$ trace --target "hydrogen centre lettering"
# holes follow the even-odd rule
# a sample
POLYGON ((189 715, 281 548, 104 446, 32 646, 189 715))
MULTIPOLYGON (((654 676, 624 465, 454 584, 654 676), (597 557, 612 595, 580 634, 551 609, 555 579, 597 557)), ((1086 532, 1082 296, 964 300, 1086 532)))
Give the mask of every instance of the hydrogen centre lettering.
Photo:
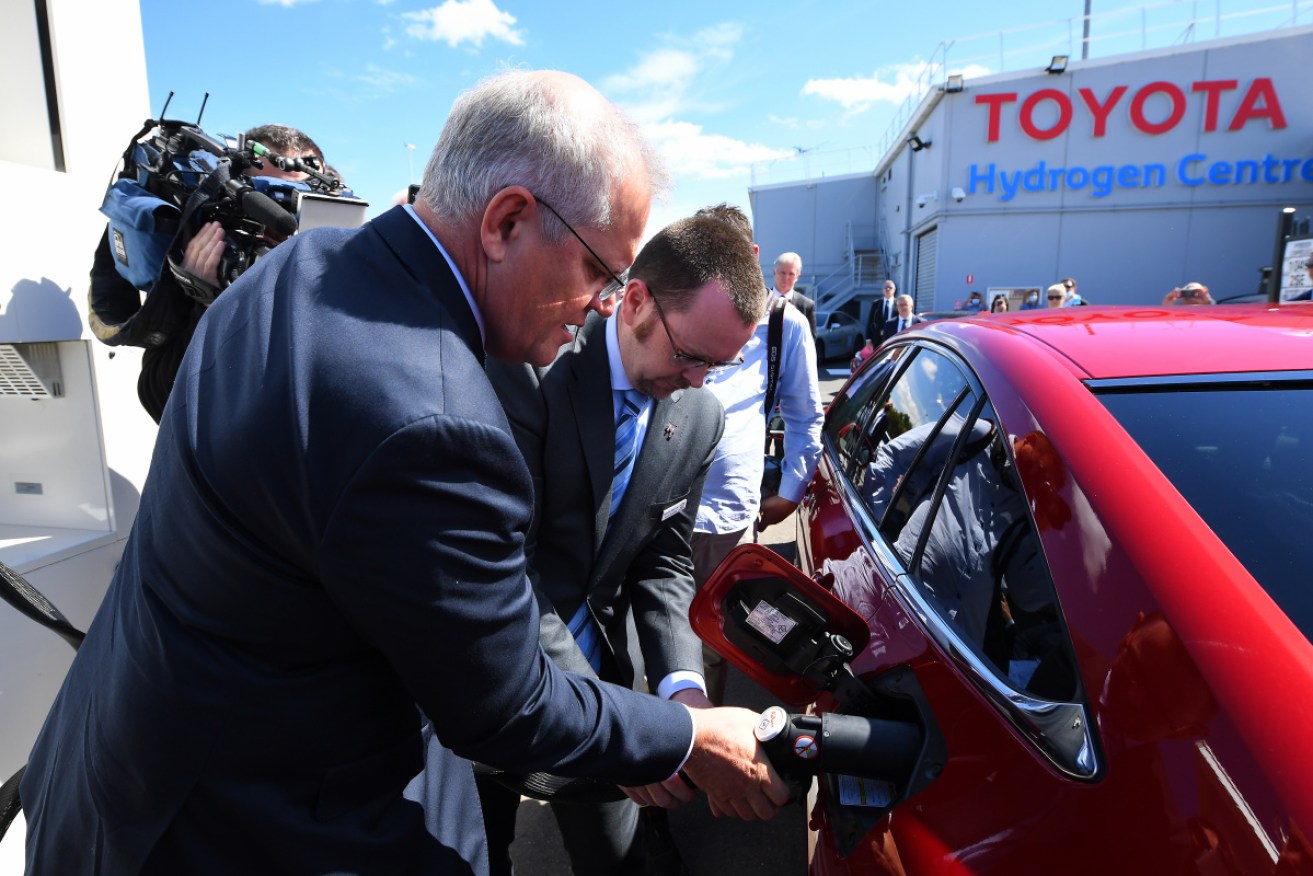
MULTIPOLYGON (((1152 81, 1132 93, 1129 85, 1117 85, 1102 95, 1084 87, 1076 89, 1076 98, 1055 88, 1040 88, 1022 99, 1016 91, 977 94, 973 102, 985 110, 986 143, 1003 140, 1005 125, 1013 125, 1025 136, 1039 143, 1084 130, 1092 140, 1108 136, 1110 120, 1123 120, 1143 135, 1157 137, 1175 131, 1185 119, 1192 101, 1200 103, 1201 132, 1235 132, 1257 124, 1272 132, 1289 126, 1273 79, 1259 76, 1243 87, 1236 79, 1197 80, 1184 87, 1168 81, 1152 81)), ((1042 159, 1024 167, 1004 167, 995 162, 973 162, 967 167, 966 192, 993 195, 1005 203, 1024 193, 1069 191, 1086 193, 1093 198, 1106 198, 1118 190, 1156 188, 1174 184, 1190 188, 1205 186, 1257 186, 1313 183, 1313 160, 1304 149, 1290 153, 1272 152, 1240 158, 1212 158, 1205 152, 1193 151, 1167 161, 1147 161, 1089 166, 1082 164, 1060 165, 1042 159)))

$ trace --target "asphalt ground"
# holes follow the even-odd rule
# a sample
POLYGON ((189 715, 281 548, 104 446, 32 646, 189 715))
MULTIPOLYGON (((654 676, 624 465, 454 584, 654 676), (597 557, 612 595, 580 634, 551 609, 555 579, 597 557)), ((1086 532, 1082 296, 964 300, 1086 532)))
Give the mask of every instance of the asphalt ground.
MULTIPOLYGON (((671 833, 690 876, 723 876, 748 872, 761 876, 801 876, 806 873, 806 814, 803 801, 789 805, 772 822, 747 822, 711 816, 704 797, 669 814, 671 833)), ((517 876, 570 876, 571 869, 548 804, 526 798, 521 802, 517 818, 517 838, 511 849, 517 876)), ((778 703, 767 692, 730 666, 725 704, 759 711, 778 703)), ((796 524, 793 516, 761 533, 758 541, 796 563, 796 524)), ((820 374, 821 399, 827 404, 848 376, 847 361, 834 360, 820 374)))

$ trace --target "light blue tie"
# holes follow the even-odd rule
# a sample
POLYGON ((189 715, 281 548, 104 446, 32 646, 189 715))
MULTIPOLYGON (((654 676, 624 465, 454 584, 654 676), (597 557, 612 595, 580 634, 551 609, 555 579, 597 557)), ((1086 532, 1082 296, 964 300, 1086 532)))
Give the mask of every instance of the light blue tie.
MULTIPOLYGON (((632 389, 624 392, 616 425, 611 506, 607 526, 608 531, 625 492, 636 459, 639 418, 648 397, 639 391, 632 389)), ((589 611, 586 599, 566 624, 594 672, 600 672, 602 647, 600 631, 595 620, 589 611)))
POLYGON ((615 431, 615 444, 612 491, 610 510, 610 519, 614 518, 628 484, 638 450, 636 439, 638 434, 639 416, 646 404, 647 396, 634 388, 624 392, 615 431))

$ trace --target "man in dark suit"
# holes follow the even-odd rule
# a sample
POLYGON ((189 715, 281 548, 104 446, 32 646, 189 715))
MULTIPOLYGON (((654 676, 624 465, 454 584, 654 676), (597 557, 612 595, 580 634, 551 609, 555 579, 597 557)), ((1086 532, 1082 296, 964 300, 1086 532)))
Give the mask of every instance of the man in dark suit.
POLYGON ((888 321, 897 317, 896 286, 894 280, 888 279, 883 282, 883 296, 872 303, 867 325, 866 334, 877 346, 886 338, 885 327, 888 321))
MULTIPOLYGON (((713 218, 679 220, 651 238, 634 262, 621 305, 609 320, 593 316, 547 370, 490 361, 488 374, 503 404, 534 481, 535 506, 525 553, 539 604, 543 649, 562 667, 703 708, 710 706, 702 676, 702 646, 689 624, 688 611, 694 592, 690 540, 704 478, 725 425, 723 411, 713 394, 698 389, 710 368, 731 367, 754 329, 766 295, 753 251, 732 228, 713 218), (633 467, 617 475, 614 458, 628 447, 633 467), (632 406, 634 429, 625 426, 626 403, 632 406)), ((638 807, 626 799, 617 803, 552 805, 576 876, 640 874, 644 867, 638 807)), ((509 851, 519 794, 479 777, 493 876, 511 873, 509 851)))
POLYGON ((914 301, 910 295, 903 294, 896 297, 897 316, 885 322, 883 336, 888 339, 900 331, 913 325, 924 322, 923 318, 913 312, 914 301))
POLYGON ((791 303, 800 311, 807 320, 812 338, 816 337, 815 301, 794 288, 801 275, 802 259, 797 253, 787 252, 777 257, 773 270, 775 293, 791 303))
POLYGON ((550 769, 630 785, 634 799, 669 805, 692 794, 671 776, 681 765, 718 811, 766 818, 788 794, 751 741, 755 715, 744 710, 696 710, 558 670, 538 647, 538 609, 524 570, 523 539, 531 514, 532 482, 482 366, 485 350, 505 359, 547 364, 590 310, 611 312, 609 279, 633 259, 661 173, 633 126, 585 82, 561 73, 511 72, 487 80, 458 99, 431 158, 419 199, 355 230, 319 229, 279 245, 221 295, 198 326, 165 411, 146 488, 121 564, 36 743, 20 792, 28 817, 28 873, 482 873, 487 865, 469 758, 513 770, 550 769), (421 709, 430 722, 441 776, 402 796, 422 765, 421 709))

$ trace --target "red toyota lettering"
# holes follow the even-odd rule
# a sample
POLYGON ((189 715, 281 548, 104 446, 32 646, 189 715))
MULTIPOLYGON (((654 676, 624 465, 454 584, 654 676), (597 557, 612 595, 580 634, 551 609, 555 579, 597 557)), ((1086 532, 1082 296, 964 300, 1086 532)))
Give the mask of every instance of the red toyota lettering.
POLYGON ((1038 140, 1047 140, 1056 138, 1066 131, 1070 124, 1073 112, 1072 104, 1069 97, 1064 93, 1055 89, 1042 89, 1030 95, 1021 106, 1019 119, 1022 130, 1029 136, 1038 140), (1057 104, 1059 111, 1059 118, 1055 124, 1045 129, 1035 125, 1033 115, 1036 105, 1045 100, 1051 100, 1057 104))
POLYGON ((997 142, 1000 135, 1001 108, 1003 104, 1016 101, 1018 95, 1014 92, 1003 92, 991 94, 977 94, 974 101, 978 104, 986 104, 989 108, 987 142, 997 142))

